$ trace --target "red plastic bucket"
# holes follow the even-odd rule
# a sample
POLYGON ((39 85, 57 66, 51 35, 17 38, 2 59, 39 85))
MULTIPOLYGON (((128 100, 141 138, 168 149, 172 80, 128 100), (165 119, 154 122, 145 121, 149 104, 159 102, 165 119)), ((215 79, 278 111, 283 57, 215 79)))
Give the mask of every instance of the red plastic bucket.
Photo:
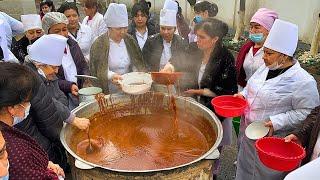
POLYGON ((243 98, 234 97, 231 95, 222 95, 224 96, 219 96, 212 99, 211 102, 212 105, 216 113, 221 116, 226 117, 236 117, 241 116, 244 112, 245 108, 247 107, 247 103, 246 100, 242 99, 243 98))
POLYGON ((260 139, 256 141, 255 146, 260 160, 265 166, 274 170, 281 171, 291 171, 298 167, 301 161, 306 155, 306 153, 303 147, 298 144, 294 142, 285 142, 283 138, 273 137, 266 137, 260 139))

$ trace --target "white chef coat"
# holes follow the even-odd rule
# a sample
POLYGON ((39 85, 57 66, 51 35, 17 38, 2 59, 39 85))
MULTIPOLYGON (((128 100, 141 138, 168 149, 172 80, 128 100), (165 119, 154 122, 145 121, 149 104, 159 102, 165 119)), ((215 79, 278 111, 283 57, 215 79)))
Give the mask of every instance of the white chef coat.
POLYGON ((3 23, 6 35, 7 42, 7 46, 8 46, 10 50, 12 42, 12 37, 20 34, 24 33, 24 30, 22 22, 19 21, 3 12, 0 12, 0 20, 3 20, 3 23))
POLYGON ((97 12, 91 20, 89 20, 89 16, 86 16, 83 20, 82 24, 87 25, 91 28, 93 36, 94 39, 104 33, 108 31, 108 30, 103 18, 103 15, 97 12))
POLYGON ((77 37, 74 37, 70 32, 69 34, 73 39, 77 41, 86 60, 89 60, 90 50, 91 46, 93 42, 93 34, 91 28, 89 26, 82 24, 79 23, 79 27, 80 27, 77 33, 77 37))
POLYGON ((77 69, 72 56, 69 47, 69 45, 67 45, 66 48, 67 53, 65 54, 64 55, 62 59, 62 65, 64 72, 65 79, 72 82, 77 83, 77 79, 76 77, 77 73, 77 69))
POLYGON ((146 41, 148 37, 148 30, 146 27, 146 32, 143 34, 142 34, 136 30, 136 36, 138 43, 139 46, 141 50, 142 50, 146 41))
POLYGON ((163 69, 166 64, 168 63, 172 56, 171 49, 171 43, 172 42, 168 43, 164 40, 163 41, 163 49, 162 54, 160 60, 160 68, 159 70, 163 69))
POLYGON ((121 92, 120 89, 113 84, 111 82, 112 76, 116 73, 120 75, 122 75, 128 72, 129 74, 131 61, 127 50, 126 45, 123 39, 118 43, 115 42, 109 38, 110 45, 108 59, 108 70, 109 88, 109 92, 112 93, 116 93, 121 92))
POLYGON ((251 47, 249 51, 246 55, 244 61, 243 66, 246 76, 246 81, 248 81, 250 77, 254 74, 257 69, 264 64, 264 60, 262 58, 264 53, 263 52, 263 48, 261 48, 257 51, 255 55, 253 55, 253 47, 251 47))
POLYGON ((320 167, 320 157, 310 162, 295 170, 289 173, 284 179, 285 180, 316 180, 320 179, 320 175, 319 171, 320 167))
POLYGON ((243 135, 246 127, 252 122, 257 121, 264 121, 269 119, 272 121, 275 136, 284 137, 299 125, 315 107, 319 105, 319 96, 316 83, 313 77, 302 68, 300 66, 299 62, 295 61, 295 64, 282 74, 276 77, 266 80, 269 69, 264 64, 252 75, 243 91, 240 93, 246 98, 249 107, 245 112, 245 117, 241 121, 239 138, 240 136, 240 146, 238 154, 237 165, 236 180, 244 180, 249 179, 262 180, 268 177, 268 179, 283 179, 286 173, 272 170, 264 166, 259 159, 254 145, 255 141, 249 139, 243 135))

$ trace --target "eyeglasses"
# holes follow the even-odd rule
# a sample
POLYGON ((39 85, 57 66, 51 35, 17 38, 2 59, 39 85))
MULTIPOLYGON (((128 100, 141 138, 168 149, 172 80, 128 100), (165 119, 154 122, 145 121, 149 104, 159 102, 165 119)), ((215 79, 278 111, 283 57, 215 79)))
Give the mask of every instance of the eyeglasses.
MULTIPOLYGON (((24 107, 22 108, 27 109, 27 107, 22 104, 19 104, 19 106, 24 107)), ((29 107, 31 105, 29 102, 29 107)))

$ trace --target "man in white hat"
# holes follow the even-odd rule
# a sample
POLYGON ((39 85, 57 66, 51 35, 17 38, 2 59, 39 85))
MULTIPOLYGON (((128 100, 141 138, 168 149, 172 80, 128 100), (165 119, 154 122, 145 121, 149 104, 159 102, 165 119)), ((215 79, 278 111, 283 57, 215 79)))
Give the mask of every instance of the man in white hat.
POLYGON ((59 139, 59 133, 62 127, 62 121, 69 123, 78 128, 84 130, 89 126, 90 122, 88 119, 75 117, 75 114, 71 113, 68 107, 68 101, 66 96, 59 88, 59 87, 56 75, 60 66, 61 66, 65 48, 68 39, 60 35, 51 34, 49 35, 45 35, 41 37, 30 46, 29 53, 26 57, 25 65, 38 74, 39 80, 37 90, 31 98, 31 109, 30 114, 27 119, 16 125, 15 127, 35 138, 38 142, 48 154, 51 161, 58 164, 65 169, 66 165, 66 156, 65 156, 63 147, 60 147, 59 139), (59 148, 62 151, 58 151, 59 148))
POLYGON ((144 62, 142 56, 140 49, 137 43, 133 37, 127 34, 128 20, 128 16, 126 6, 122 4, 111 3, 108 8, 104 16, 105 22, 108 28, 108 32, 98 37, 93 44, 91 48, 90 55, 90 68, 92 76, 97 76, 99 80, 97 86, 102 87, 104 93, 116 93, 120 91, 117 85, 118 80, 121 79, 121 75, 127 73, 134 71, 146 71, 146 67, 144 62))
POLYGON ((183 64, 181 64, 185 59, 185 49, 187 48, 187 44, 181 36, 174 34, 176 27, 176 10, 162 9, 160 13, 160 33, 154 35, 147 39, 143 49, 143 56, 149 68, 149 71, 158 71, 163 69, 168 62, 178 65, 174 66, 178 68, 183 64))
POLYGON ((35 41, 44 34, 43 30, 42 29, 42 25, 40 15, 36 14, 29 14, 27 15, 21 15, 21 20, 23 24, 24 28, 24 32, 25 34, 20 40, 13 43, 12 46, 12 51, 15 56, 16 56, 20 63, 23 63, 24 61, 25 56, 28 54, 27 51, 27 47, 35 41))
MULTIPOLYGON (((313 77, 302 68, 297 60, 293 58, 294 53, 297 47, 298 39, 298 26, 289 22, 277 19, 274 23, 264 44, 264 57, 263 55, 264 64, 252 75, 243 91, 235 96, 247 99, 250 109, 244 114, 245 118, 241 122, 240 132, 239 136, 240 140, 240 146, 238 154, 237 165, 236 180, 242 180, 253 179, 260 180, 264 179, 273 180, 283 179, 288 172, 276 171, 268 168, 260 161, 255 148, 255 140, 250 139, 244 135, 244 131, 250 123, 258 121, 265 123, 265 126, 269 128, 269 132, 268 136, 273 136, 284 137, 299 126, 311 111, 314 108, 319 105, 319 96, 316 82, 313 77)), ((272 144, 268 146, 276 146, 272 144)))

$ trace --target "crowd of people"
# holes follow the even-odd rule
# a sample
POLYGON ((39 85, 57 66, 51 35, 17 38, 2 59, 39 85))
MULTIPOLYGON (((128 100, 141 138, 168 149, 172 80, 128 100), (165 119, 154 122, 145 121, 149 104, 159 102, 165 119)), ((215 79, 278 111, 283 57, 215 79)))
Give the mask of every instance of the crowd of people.
MULTIPOLYGON (((245 136, 245 129, 253 122, 260 121, 270 128, 268 136, 284 137, 286 141, 298 141, 307 149, 307 155, 302 164, 305 164, 319 157, 320 151, 319 95, 316 82, 312 76, 302 68, 294 56, 298 41, 298 26, 290 22, 279 19, 278 12, 262 7, 251 17, 248 39, 235 58, 222 42, 229 30, 228 24, 214 17, 219 13, 217 4, 201 0, 194 5, 195 16, 189 24, 183 16, 178 1, 166 0, 160 12, 160 18, 158 22, 150 11, 151 3, 142 0, 132 6, 131 15, 128 15, 126 4, 110 3, 104 15, 100 14, 97 0, 83 0, 82 5, 86 16, 81 23, 78 7, 74 2, 65 2, 56 10, 52 1, 46 0, 40 3, 40 14, 21 14, 21 22, 0 11, 0 132, 0 175, 2 179, 60 179, 65 177, 65 173, 70 171, 65 150, 60 142, 59 135, 64 122, 72 125, 81 130, 86 130, 90 124, 89 119, 77 117, 71 111, 79 105, 79 89, 90 86, 101 87, 104 94, 123 93, 119 84, 122 75, 133 71, 150 72, 184 72, 179 89, 183 95, 191 97, 214 112, 210 102, 212 98, 222 95, 233 95, 246 100, 250 106, 242 117, 239 137, 236 176, 236 180, 259 179, 282 179, 289 173, 271 170, 261 163, 254 146, 254 141, 245 136), (91 81, 77 77, 77 75, 89 75, 97 77, 98 81, 91 81), (23 35, 19 40, 14 39, 15 35, 23 35)), ((223 138, 218 150, 222 150, 223 146, 231 144, 232 126, 230 119, 218 116, 223 126, 223 138)), ((211 177, 215 178, 219 172, 220 162, 216 159, 211 177)))

